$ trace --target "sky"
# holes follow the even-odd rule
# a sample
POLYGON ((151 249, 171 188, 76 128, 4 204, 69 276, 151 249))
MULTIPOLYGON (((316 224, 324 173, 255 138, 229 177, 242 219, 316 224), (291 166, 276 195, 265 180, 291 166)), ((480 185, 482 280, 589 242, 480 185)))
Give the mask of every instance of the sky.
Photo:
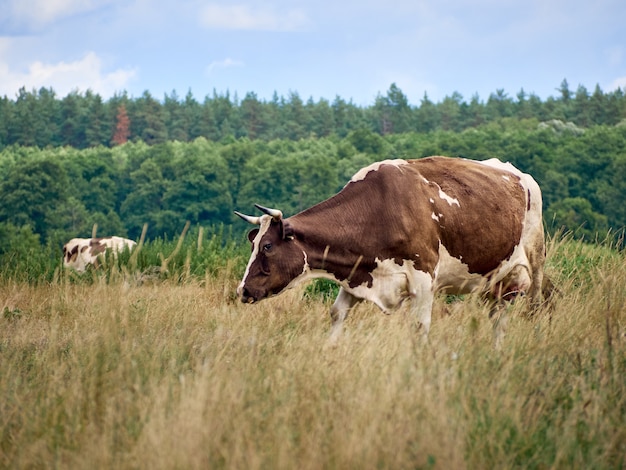
POLYGON ((482 102, 501 89, 513 100, 522 89, 543 99, 560 96, 558 89, 565 78, 574 93, 582 84, 591 94, 597 85, 605 92, 626 88, 626 0, 285 0, 0 0, 0 95, 14 100, 22 86, 28 91, 51 87, 58 97, 89 90, 107 99, 125 91, 132 99, 147 91, 158 100, 175 93, 181 100, 190 92, 198 102, 214 93, 236 95, 240 99, 253 92, 260 101, 296 93, 303 99, 335 101, 336 96, 360 106, 371 106, 378 95, 385 95, 393 83, 406 95, 411 105, 419 105, 424 96, 437 103, 456 92, 467 102, 477 95, 482 102))

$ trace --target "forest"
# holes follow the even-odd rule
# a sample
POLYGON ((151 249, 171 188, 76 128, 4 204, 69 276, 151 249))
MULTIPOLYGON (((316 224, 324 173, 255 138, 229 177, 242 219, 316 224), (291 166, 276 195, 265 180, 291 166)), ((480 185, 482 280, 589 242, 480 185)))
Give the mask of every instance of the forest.
POLYGON ((174 92, 159 100, 147 92, 135 99, 123 93, 105 101, 98 94, 73 92, 60 99, 52 89, 20 90, 15 98, 0 97, 0 256, 13 250, 46 245, 59 248, 71 237, 90 236, 95 223, 101 236, 115 234, 137 239, 146 223, 148 239, 177 237, 188 220, 194 226, 231 226, 239 222, 232 210, 252 213, 254 203, 279 208, 288 216, 338 192, 356 170, 378 159, 448 155, 480 160, 497 157, 533 175, 543 189, 546 228, 549 232, 570 231, 577 237, 593 241, 598 234, 622 234, 626 223, 626 97, 621 89, 606 94, 597 85, 593 93, 580 86, 573 92, 565 79, 546 101, 520 90, 513 99, 503 90, 497 90, 484 101, 474 95, 468 103, 458 92, 435 104, 425 94, 418 106, 410 104, 405 94, 394 83, 367 108, 337 97, 331 102, 324 99, 303 101, 296 92, 264 102, 251 92, 243 98, 215 92, 200 104, 190 92, 182 99, 174 92))

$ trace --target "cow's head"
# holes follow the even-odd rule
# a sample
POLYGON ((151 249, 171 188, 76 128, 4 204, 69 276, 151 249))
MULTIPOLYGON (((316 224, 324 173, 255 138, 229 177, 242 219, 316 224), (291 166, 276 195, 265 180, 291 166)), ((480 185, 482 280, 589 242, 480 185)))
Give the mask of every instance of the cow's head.
POLYGON ((287 221, 282 219, 282 211, 254 205, 265 214, 259 217, 248 216, 235 211, 236 214, 248 222, 260 226, 249 232, 248 238, 252 244, 252 253, 242 281, 236 290, 242 302, 251 303, 279 293, 288 286, 290 282, 303 273, 305 266, 305 254, 297 245, 292 228, 287 221))

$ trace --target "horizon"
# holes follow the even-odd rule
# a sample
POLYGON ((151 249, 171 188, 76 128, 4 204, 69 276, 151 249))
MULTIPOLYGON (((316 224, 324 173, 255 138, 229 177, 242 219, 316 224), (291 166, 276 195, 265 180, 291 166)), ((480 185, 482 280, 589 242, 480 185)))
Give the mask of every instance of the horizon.
MULTIPOLYGON (((274 99, 274 95, 281 100, 296 94, 305 104, 311 99, 315 104, 324 100, 331 104, 337 99, 341 99, 348 103, 360 108, 374 107, 375 102, 366 105, 362 105, 338 95, 331 98, 323 96, 315 100, 312 96, 307 97, 303 96, 296 90, 291 90, 286 94, 279 94, 276 90, 270 99, 259 97, 257 93, 251 90, 241 95, 236 91, 232 92, 228 89, 224 91, 213 90, 202 97, 196 96, 190 88, 184 94, 175 89, 165 93, 160 97, 154 94, 149 90, 145 90, 137 95, 132 95, 126 90, 122 90, 109 97, 105 97, 91 89, 85 90, 72 89, 64 95, 59 94, 53 87, 43 87, 28 89, 22 87, 16 92, 13 100, 5 94, 1 97, 14 101, 18 98, 22 88, 26 93, 37 94, 43 89, 52 92, 56 99, 62 99, 73 94, 84 97, 89 93, 99 96, 106 102, 125 96, 130 100, 140 99, 147 93, 155 100, 162 104, 169 98, 176 96, 178 102, 183 102, 189 93, 196 102, 201 103, 206 99, 228 97, 234 104, 238 104, 250 94, 254 95, 260 103, 271 103, 274 99)), ((460 97, 459 102, 468 104, 477 97, 479 103, 484 105, 492 96, 502 91, 504 97, 509 99, 514 103, 519 101, 519 94, 524 91, 525 99, 536 97, 543 103, 551 99, 556 100, 562 100, 560 87, 554 87, 555 93, 547 97, 543 98, 532 92, 527 92, 523 87, 513 93, 503 89, 494 90, 485 97, 481 96, 476 93, 469 98, 455 91, 439 100, 435 101, 426 93, 419 99, 419 103, 414 103, 408 100, 409 107, 419 107, 425 98, 435 104, 440 104, 446 99, 460 97)), ((626 94, 626 86, 617 88, 611 91, 603 90, 598 83, 591 89, 580 85, 574 89, 565 77, 561 83, 567 82, 569 90, 574 98, 579 86, 584 87, 587 92, 587 96, 591 97, 598 88, 605 95, 616 93, 626 94)), ((386 96, 390 88, 396 84, 392 82, 385 91, 378 91, 377 96, 386 96)), ((398 91, 404 92, 399 86, 398 91)))

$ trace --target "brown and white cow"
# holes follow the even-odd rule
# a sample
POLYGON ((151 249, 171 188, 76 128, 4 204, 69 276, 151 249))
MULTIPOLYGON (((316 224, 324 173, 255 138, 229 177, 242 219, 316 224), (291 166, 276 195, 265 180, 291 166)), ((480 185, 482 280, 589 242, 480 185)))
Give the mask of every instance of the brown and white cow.
POLYGON ((533 304, 540 304, 545 255, 541 191, 534 179, 508 163, 493 159, 481 162, 458 158, 429 157, 416 160, 395 159, 378 162, 358 171, 338 194, 291 217, 283 218, 282 211, 255 206, 266 214, 256 218, 235 212, 247 221, 260 226, 249 233, 248 237, 252 244, 252 254, 237 292, 243 302, 254 302, 276 294, 302 281, 318 277, 331 279, 339 283, 340 291, 331 309, 334 336, 338 333, 350 309, 361 300, 373 301, 384 313, 390 313, 409 298, 411 310, 427 335, 430 325, 433 299, 436 292, 457 294, 480 292, 494 299, 507 299, 522 293, 528 294, 533 304))
POLYGON ((136 242, 132 240, 116 236, 96 238, 73 238, 63 246, 63 266, 72 268, 79 272, 84 272, 89 264, 97 267, 99 263, 98 259, 100 255, 104 255, 108 249, 115 255, 125 249, 131 250, 136 246, 136 242))

